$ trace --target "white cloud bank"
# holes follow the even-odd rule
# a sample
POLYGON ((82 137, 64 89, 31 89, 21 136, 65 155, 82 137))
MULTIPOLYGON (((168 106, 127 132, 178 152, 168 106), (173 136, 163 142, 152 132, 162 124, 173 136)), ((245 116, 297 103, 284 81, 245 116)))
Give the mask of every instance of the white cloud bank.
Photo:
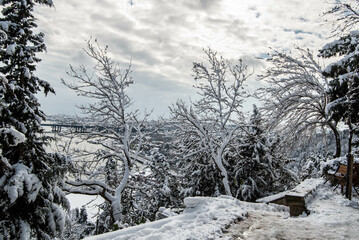
POLYGON ((107 45, 114 58, 126 67, 131 58, 134 69, 134 76, 136 83, 130 93, 133 97, 137 107, 155 110, 155 115, 167 114, 169 105, 179 98, 186 98, 196 92, 190 88, 194 84, 191 75, 192 61, 203 61, 202 48, 209 46, 227 58, 234 59, 242 58, 251 60, 247 63, 255 67, 259 64, 253 58, 269 51, 269 47, 279 50, 289 50, 295 45, 307 47, 315 51, 328 41, 326 38, 329 34, 326 27, 320 24, 325 20, 319 16, 331 6, 324 1, 300 0, 223 0, 219 1, 209 0, 185 0, 177 1, 155 0, 75 0, 54 1, 55 8, 37 7, 39 29, 46 34, 47 53, 41 56, 43 61, 38 68, 38 75, 50 82, 57 92, 56 96, 44 98, 40 96, 40 100, 46 113, 74 113, 74 104, 87 102, 80 99, 59 83, 61 76, 65 78, 69 63, 75 66, 82 64, 92 66, 81 49, 85 46, 85 41, 91 37, 97 38, 103 45, 107 45))

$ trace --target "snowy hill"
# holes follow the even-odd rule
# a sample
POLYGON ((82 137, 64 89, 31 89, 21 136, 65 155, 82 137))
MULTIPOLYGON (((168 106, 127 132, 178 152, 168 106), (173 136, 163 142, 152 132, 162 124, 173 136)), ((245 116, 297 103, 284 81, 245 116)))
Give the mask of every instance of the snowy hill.
POLYGON ((312 213, 308 216, 304 215, 297 217, 289 217, 288 208, 286 207, 272 204, 254 203, 243 202, 233 198, 225 196, 214 198, 198 197, 185 199, 186 210, 183 214, 121 230, 87 238, 87 240, 105 240, 109 239, 120 240, 131 240, 144 239, 148 240, 175 239, 175 240, 200 239, 356 239, 359 235, 359 210, 358 197, 351 201, 345 199, 336 192, 332 192, 333 188, 327 185, 321 185, 315 193, 313 198, 307 207, 312 213))

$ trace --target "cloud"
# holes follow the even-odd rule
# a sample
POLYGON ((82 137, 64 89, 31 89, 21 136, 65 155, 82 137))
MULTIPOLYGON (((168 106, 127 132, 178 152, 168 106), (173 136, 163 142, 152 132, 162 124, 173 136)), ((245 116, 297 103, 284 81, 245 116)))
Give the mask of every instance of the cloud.
MULTIPOLYGON (((59 82, 65 74, 69 64, 76 66, 82 64, 93 66, 91 62, 81 49, 85 46, 85 41, 91 37, 98 38, 101 45, 108 45, 112 58, 126 68, 131 58, 137 83, 131 91, 134 99, 138 98, 138 106, 165 110, 170 103, 179 97, 193 97, 191 72, 192 62, 203 62, 202 48, 209 46, 227 59, 244 58, 252 68, 260 68, 262 64, 254 58, 265 52, 271 47, 278 50, 291 49, 293 45, 304 46, 315 50, 324 45, 327 29, 320 25, 323 20, 318 16, 328 7, 323 1, 301 0, 190 0, 171 1, 163 0, 133 0, 133 5, 126 0, 75 0, 55 1, 55 8, 40 7, 36 8, 39 28, 44 34, 48 52, 40 56, 45 60, 38 67, 39 76, 50 81, 53 86, 59 89, 55 98, 65 103, 61 104, 71 109, 76 101, 59 82)), ((40 98, 45 109, 52 109, 53 99, 48 100, 40 98)))
POLYGON ((193 1, 185 1, 187 2, 186 5, 191 9, 196 9, 202 11, 207 11, 215 7, 218 1, 214 0, 195 0, 193 1))

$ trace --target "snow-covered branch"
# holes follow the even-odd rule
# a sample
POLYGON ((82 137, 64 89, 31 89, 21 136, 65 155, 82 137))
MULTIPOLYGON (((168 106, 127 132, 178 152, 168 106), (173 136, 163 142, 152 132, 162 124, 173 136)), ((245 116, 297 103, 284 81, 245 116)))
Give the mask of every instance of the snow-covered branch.
MULTIPOLYGON (((173 117, 175 121, 179 121, 180 128, 179 137, 184 145, 181 148, 181 154, 191 159, 199 155, 206 159, 207 166, 213 166, 219 175, 225 194, 232 195, 229 183, 229 179, 224 158, 225 152, 236 137, 236 132, 243 123, 243 117, 240 110, 242 106, 243 97, 247 95, 242 90, 243 83, 248 77, 247 67, 239 60, 234 66, 222 57, 218 57, 216 52, 206 48, 205 53, 208 64, 200 63, 193 63, 194 78, 196 82, 195 87, 201 97, 197 102, 191 102, 188 107, 183 100, 177 101, 170 109, 173 117)), ((211 183, 215 185, 219 183, 211 183)))
POLYGON ((97 147, 97 150, 88 150, 79 154, 77 164, 82 163, 74 173, 73 180, 67 180, 66 182, 71 188, 66 188, 70 192, 74 192, 82 194, 97 194, 103 196, 110 205, 113 222, 122 221, 122 195, 128 184, 132 169, 140 154, 145 137, 154 131, 146 131, 148 118, 151 113, 145 113, 142 119, 138 116, 138 111, 129 109, 133 102, 126 92, 133 82, 131 75, 131 62, 126 69, 122 71, 117 63, 108 56, 107 47, 102 48, 96 40, 88 40, 85 52, 89 57, 93 59, 96 63, 94 72, 89 73, 85 66, 80 66, 78 70, 71 66, 68 76, 75 80, 71 83, 63 79, 62 82, 71 89, 75 91, 81 96, 91 98, 94 102, 90 104, 80 107, 84 114, 88 115, 97 121, 105 130, 97 131, 92 131, 86 135, 86 140, 97 147), (81 161, 82 154, 86 154, 87 158, 92 157, 94 161, 81 161))
POLYGON ((293 133, 302 133, 302 137, 306 137, 311 135, 311 131, 317 127, 326 126, 332 130, 336 140, 336 151, 335 156, 340 156, 340 140, 336 128, 338 120, 331 117, 326 110, 329 99, 327 90, 329 86, 325 77, 323 76, 321 67, 314 58, 312 52, 297 47, 295 53, 284 53, 274 52, 271 57, 267 61, 270 65, 262 75, 259 75, 259 79, 266 82, 267 86, 258 90, 257 95, 264 103, 263 107, 269 120, 271 128, 282 129, 288 141, 285 144, 298 140, 291 138, 299 135, 293 133))

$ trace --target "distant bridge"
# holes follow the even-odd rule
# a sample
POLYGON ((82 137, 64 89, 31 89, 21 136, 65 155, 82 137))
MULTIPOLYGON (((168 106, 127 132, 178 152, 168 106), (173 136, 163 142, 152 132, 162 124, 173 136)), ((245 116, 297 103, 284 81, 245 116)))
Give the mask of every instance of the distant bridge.
POLYGON ((50 131, 58 133, 62 131, 62 129, 66 128, 73 129, 75 133, 88 133, 93 131, 104 132, 108 132, 109 129, 116 130, 114 131, 119 132, 123 129, 117 128, 106 127, 100 126, 95 126, 76 124, 77 123, 71 124, 64 124, 46 123, 42 123, 41 126, 46 127, 51 127, 52 130, 50 131))

